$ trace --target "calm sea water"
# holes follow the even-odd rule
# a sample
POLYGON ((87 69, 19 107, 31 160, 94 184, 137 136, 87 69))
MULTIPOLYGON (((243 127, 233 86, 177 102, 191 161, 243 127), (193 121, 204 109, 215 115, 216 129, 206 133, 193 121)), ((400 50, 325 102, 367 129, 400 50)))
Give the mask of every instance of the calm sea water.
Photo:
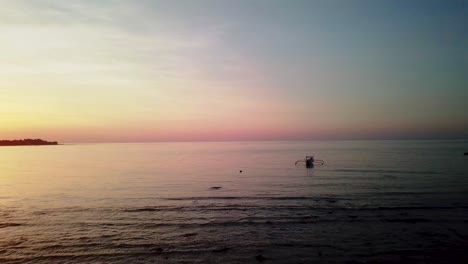
POLYGON ((349 262, 468 263, 468 157, 462 155, 468 150, 468 141, 339 141, 333 142, 275 142, 92 144, 32 147, 0 147, 0 263, 260 263, 342 263, 349 262), (298 159, 303 158, 308 153, 326 161, 325 165, 309 169, 293 164, 298 159))

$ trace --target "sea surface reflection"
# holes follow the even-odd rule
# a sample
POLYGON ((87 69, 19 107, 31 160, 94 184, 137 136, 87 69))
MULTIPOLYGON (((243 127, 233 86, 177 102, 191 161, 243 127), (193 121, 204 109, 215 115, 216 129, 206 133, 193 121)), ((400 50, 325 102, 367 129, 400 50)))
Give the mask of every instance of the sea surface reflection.
POLYGON ((468 148, 468 141, 339 141, 317 142, 230 142, 111 144, 72 144, 57 146, 25 147, 0 147, 0 263, 259 263, 308 263, 312 262, 343 263, 348 261, 361 262, 410 263, 467 262, 468 234, 468 161, 463 154, 468 148), (308 154, 314 154, 327 163, 309 170, 301 166, 294 166, 294 162, 308 154))

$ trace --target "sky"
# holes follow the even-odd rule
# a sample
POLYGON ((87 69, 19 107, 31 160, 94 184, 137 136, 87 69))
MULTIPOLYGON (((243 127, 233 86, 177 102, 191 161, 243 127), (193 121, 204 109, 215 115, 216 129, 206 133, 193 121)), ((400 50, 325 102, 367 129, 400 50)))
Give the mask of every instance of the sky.
POLYGON ((346 139, 433 139, 468 138, 468 0, 435 1, 429 0, 303 0, 248 0, 106 1, 0 0, 0 139, 40 138, 65 142, 219 141, 226 140, 323 140, 346 139))

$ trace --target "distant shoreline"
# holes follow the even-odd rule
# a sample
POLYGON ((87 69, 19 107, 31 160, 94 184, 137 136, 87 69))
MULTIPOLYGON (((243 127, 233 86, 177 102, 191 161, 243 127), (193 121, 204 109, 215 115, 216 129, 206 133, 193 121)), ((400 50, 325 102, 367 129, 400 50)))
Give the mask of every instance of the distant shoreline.
POLYGON ((20 140, 0 140, 0 146, 35 146, 54 145, 59 145, 59 143, 55 141, 47 141, 40 139, 24 139, 20 140))

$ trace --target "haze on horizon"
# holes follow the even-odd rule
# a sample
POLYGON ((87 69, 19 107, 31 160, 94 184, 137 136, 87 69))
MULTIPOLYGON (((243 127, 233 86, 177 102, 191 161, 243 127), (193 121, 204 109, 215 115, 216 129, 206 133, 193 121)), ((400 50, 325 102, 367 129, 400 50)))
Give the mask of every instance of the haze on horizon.
POLYGON ((468 0, 443 1, 422 0, 414 1, 385 0, 313 1, 222 1, 216 0, 187 1, 32 1, 3 1, 0 13, 0 139, 39 138, 69 142, 187 141, 194 140, 292 140, 337 139, 468 138, 468 0))

